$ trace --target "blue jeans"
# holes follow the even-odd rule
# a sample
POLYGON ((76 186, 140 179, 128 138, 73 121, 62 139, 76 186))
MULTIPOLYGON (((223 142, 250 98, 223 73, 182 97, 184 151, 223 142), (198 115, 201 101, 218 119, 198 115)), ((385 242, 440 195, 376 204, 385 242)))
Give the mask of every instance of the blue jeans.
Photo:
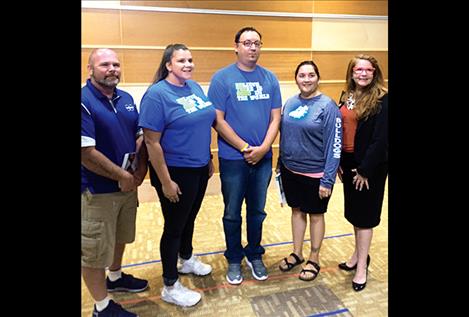
POLYGON ((264 158, 255 165, 250 165, 244 160, 228 160, 219 158, 221 186, 225 208, 224 209, 223 223, 225 236, 226 248, 224 255, 227 259, 229 263, 240 263, 245 255, 251 261, 255 259, 260 259, 265 252, 264 248, 260 245, 262 238, 262 224, 267 214, 264 210, 266 200, 267 190, 272 174, 272 158, 264 158), (247 232, 247 238, 248 244, 243 248, 241 242, 241 234, 242 220, 241 211, 242 205, 244 198, 246 202, 247 232))

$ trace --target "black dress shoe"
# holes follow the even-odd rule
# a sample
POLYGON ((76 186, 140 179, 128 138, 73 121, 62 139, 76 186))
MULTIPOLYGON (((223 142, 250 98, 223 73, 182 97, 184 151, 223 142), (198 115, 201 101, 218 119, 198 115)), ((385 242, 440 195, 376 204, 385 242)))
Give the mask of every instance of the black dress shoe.
MULTIPOLYGON (((366 281, 363 283, 357 283, 352 281, 352 286, 353 290, 357 292, 361 291, 366 287, 367 281, 366 281)), ((368 275, 368 269, 369 261, 367 261, 366 274, 366 278, 368 275)), ((368 258, 369 260, 369 257, 368 258)))
POLYGON ((347 271, 351 271, 356 269, 357 265, 356 263, 354 266, 350 267, 346 265, 346 262, 341 262, 343 263, 338 264, 339 269, 347 271))
POLYGON ((360 283, 356 283, 352 281, 352 286, 354 291, 358 292, 362 290, 366 287, 367 282, 365 282, 361 284, 360 283))
MULTIPOLYGON (((350 267, 346 265, 346 262, 341 262, 343 263, 338 264, 338 267, 343 270, 347 271, 351 271, 356 269, 357 265, 356 263, 354 266, 350 267)), ((369 255, 367 257, 367 267, 369 266, 371 259, 369 255)))

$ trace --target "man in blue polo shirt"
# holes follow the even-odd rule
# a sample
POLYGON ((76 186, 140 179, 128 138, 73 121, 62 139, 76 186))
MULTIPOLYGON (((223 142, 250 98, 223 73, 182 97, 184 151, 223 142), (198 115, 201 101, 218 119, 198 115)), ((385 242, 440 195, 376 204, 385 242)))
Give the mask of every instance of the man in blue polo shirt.
POLYGON ((95 301, 92 317, 133 317, 138 316, 126 310, 109 298, 108 292, 118 291, 139 292, 148 288, 148 281, 136 278, 121 271, 121 266, 125 245, 134 241, 137 204, 137 187, 142 183, 147 171, 148 154, 143 143, 142 131, 138 130, 138 112, 132 97, 128 93, 116 88, 121 76, 120 63, 116 53, 109 49, 96 49, 91 52, 88 64, 89 78, 82 89, 81 104, 81 194, 82 242, 81 251, 82 277, 91 295, 95 301), (137 166, 135 170, 127 170, 121 167, 126 154, 137 153, 137 166), (106 279, 105 268, 110 269, 106 279))
POLYGON ((208 93, 209 98, 216 108, 216 129, 218 133, 219 164, 223 198, 225 205, 223 219, 226 247, 225 255, 229 264, 226 279, 231 284, 240 284, 243 280, 241 269, 241 262, 245 256, 255 279, 264 281, 269 276, 261 258, 265 251, 260 244, 262 237, 262 224, 266 216, 264 209, 266 200, 267 190, 272 174, 272 153, 271 146, 278 132, 280 120, 280 111, 282 103, 279 82, 272 72, 257 64, 262 44, 260 32, 251 27, 244 27, 235 36, 235 50, 237 57, 236 62, 216 72, 211 81, 208 93), (242 223, 241 210, 243 199, 246 203, 247 245, 243 248, 241 242, 241 227, 242 223))

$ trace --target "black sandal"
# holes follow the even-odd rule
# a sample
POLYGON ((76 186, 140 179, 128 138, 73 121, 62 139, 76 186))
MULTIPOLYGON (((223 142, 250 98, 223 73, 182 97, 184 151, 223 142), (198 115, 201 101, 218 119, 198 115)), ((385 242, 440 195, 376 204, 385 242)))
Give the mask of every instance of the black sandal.
POLYGON ((290 263, 287 258, 282 259, 285 263, 287 267, 285 268, 284 268, 280 265, 279 264, 279 269, 284 272, 290 271, 292 269, 296 266, 304 262, 304 258, 302 261, 295 253, 291 253, 290 256, 291 256, 295 259, 295 263, 290 263))
POLYGON ((312 281, 318 276, 320 271, 320 267, 319 264, 309 260, 306 263, 306 265, 311 264, 315 269, 316 267, 316 271, 309 269, 302 269, 299 275, 299 279, 305 281, 312 281), (314 276, 309 278, 305 277, 302 277, 302 273, 306 273, 307 272, 314 274, 314 276))

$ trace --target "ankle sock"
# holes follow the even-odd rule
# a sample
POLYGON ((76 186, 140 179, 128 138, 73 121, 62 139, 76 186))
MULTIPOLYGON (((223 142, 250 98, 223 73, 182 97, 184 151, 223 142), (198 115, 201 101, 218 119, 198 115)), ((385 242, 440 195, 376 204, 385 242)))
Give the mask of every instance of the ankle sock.
POLYGON ((108 294, 103 300, 95 302, 96 310, 99 312, 103 311, 108 305, 111 298, 108 294))
POLYGON ((185 261, 189 260, 192 256, 192 254, 187 255, 189 256, 185 255, 179 254, 179 257, 184 261, 185 261))
POLYGON ((121 279, 122 274, 122 270, 120 269, 116 271, 111 271, 109 270, 108 274, 109 280, 113 282, 119 279, 120 277, 121 279))
POLYGON ((171 279, 163 278, 164 284, 164 286, 169 287, 175 286, 174 285, 178 279, 179 278, 173 279, 171 279))

